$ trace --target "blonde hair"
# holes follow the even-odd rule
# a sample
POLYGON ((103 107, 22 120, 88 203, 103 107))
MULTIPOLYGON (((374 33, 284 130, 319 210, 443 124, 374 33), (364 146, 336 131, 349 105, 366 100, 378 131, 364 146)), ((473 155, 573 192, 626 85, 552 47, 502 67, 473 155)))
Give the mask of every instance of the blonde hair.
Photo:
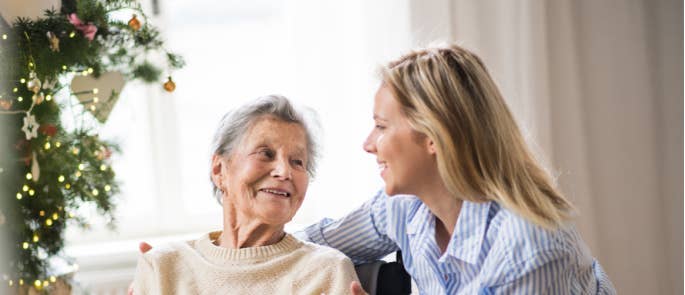
POLYGON ((389 87, 400 104, 412 127, 417 131, 427 135, 435 144, 439 174, 451 194, 460 199, 477 202, 492 200, 536 224, 549 229, 557 228, 572 216, 574 207, 557 188, 552 178, 536 160, 525 141, 507 105, 482 61, 474 54, 456 45, 450 45, 412 51, 382 68, 381 73, 384 84, 389 87))

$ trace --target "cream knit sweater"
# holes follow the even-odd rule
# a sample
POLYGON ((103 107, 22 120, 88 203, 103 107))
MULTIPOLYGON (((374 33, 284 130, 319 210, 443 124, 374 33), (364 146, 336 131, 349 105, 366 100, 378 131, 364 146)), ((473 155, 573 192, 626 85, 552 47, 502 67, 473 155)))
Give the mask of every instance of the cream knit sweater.
POLYGON ((270 295, 285 294, 349 294, 350 283, 358 280, 352 263, 346 256, 337 250, 301 241, 288 234, 278 243, 268 246, 234 249, 219 247, 212 243, 222 232, 212 232, 192 241, 175 243, 165 247, 157 247, 145 254, 139 259, 133 286, 135 295, 162 294, 262 294, 270 295))

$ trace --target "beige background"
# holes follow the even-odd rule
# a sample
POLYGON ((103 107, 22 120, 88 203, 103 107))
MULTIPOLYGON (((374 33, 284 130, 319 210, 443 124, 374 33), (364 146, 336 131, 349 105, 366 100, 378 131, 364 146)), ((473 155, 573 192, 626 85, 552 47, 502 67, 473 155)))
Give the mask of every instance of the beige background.
POLYGON ((683 2, 674 0, 528 1, 410 0, 413 38, 416 46, 437 39, 456 41, 480 54, 498 82, 522 125, 539 146, 541 154, 557 174, 562 188, 580 208, 578 224, 585 239, 608 273, 620 294, 683 294, 683 2))

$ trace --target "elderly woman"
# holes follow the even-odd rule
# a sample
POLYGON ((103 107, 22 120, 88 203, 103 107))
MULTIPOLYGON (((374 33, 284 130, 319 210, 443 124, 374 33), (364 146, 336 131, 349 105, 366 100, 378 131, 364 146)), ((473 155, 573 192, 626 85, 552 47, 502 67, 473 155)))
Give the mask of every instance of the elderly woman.
POLYGON ((223 230, 206 234, 195 240, 158 247, 142 256, 139 261, 132 289, 136 295, 153 294, 347 294, 351 283, 357 279, 352 263, 346 256, 336 250, 300 241, 284 231, 284 225, 291 220, 303 202, 310 177, 314 172, 316 150, 311 133, 301 116, 283 96, 268 96, 224 116, 214 138, 210 174, 216 196, 223 208, 223 230))

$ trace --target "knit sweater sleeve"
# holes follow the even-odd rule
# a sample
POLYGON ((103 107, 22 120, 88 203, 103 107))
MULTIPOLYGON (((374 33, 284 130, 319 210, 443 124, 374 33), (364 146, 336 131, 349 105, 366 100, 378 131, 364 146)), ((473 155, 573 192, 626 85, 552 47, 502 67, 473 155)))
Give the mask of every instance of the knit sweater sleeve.
POLYGON ((148 257, 143 254, 138 260, 137 266, 134 279, 133 286, 133 291, 135 295, 153 295, 159 294, 157 278, 156 271, 153 266, 148 257))
POLYGON ((331 271, 332 277, 330 288, 330 290, 324 294, 350 294, 350 286, 353 281, 359 281, 355 271, 354 266, 349 258, 344 258, 339 261, 333 268, 331 271))

